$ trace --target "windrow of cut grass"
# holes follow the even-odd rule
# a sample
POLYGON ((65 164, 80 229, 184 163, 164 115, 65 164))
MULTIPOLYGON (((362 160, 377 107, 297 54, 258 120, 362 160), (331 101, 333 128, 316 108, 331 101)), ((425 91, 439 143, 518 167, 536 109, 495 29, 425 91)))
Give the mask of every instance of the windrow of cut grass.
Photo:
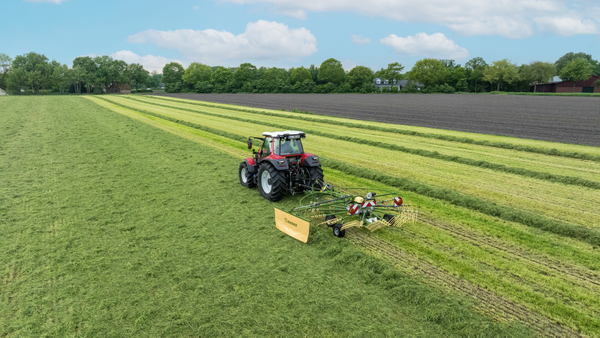
MULTIPOLYGON (((423 214, 443 220, 445 224, 427 223, 406 224, 403 230, 394 229, 382 230, 373 235, 382 239, 416 259, 434 264, 451 276, 458 276, 466 281, 524 306, 564 325, 591 334, 597 333, 598 295, 598 285, 593 283, 598 279, 600 252, 582 243, 542 232, 530 232, 531 228, 519 227, 519 223, 507 224, 493 217, 481 215, 460 207, 446 205, 418 194, 404 191, 405 200, 415 203, 423 214), (520 249, 522 242, 524 250, 520 249)), ((379 182, 363 179, 326 167, 326 178, 337 186, 355 185, 386 189, 394 188, 379 182)), ((490 315, 499 320, 503 320, 505 314, 499 309, 494 309, 494 304, 486 304, 492 308, 490 315)), ((408 274, 415 268, 411 265, 399 264, 408 274)), ((452 289, 451 285, 443 283, 439 287, 452 289)))
MULTIPOLYGON (((600 152, 593 147, 589 147, 576 145, 558 144, 541 141, 533 141, 539 146, 532 146, 521 144, 484 140, 473 139, 475 138, 455 136, 451 134, 469 134, 458 132, 447 134, 426 133, 408 129, 403 125, 403 129, 386 127, 382 126, 384 124, 372 123, 357 123, 347 122, 340 118, 320 118, 304 116, 300 114, 296 114, 296 119, 307 121, 319 121, 334 125, 339 125, 362 129, 376 130, 408 135, 421 136, 419 137, 438 139, 464 143, 475 144, 498 148, 509 149, 555 156, 567 157, 600 162, 600 155, 596 152, 600 152), (558 148, 585 149, 582 152, 557 149, 558 148), (542 145, 551 144, 557 148, 546 148, 542 145)), ((207 107, 227 107, 227 109, 260 114, 274 116, 280 116, 281 113, 271 112, 264 110, 245 108, 241 108, 231 105, 220 105, 205 103, 197 101, 192 102, 169 98, 154 96, 150 96, 159 100, 165 100, 185 103, 207 107)), ((531 143, 531 140, 523 140, 523 142, 531 143)), ((523 139, 509 138, 516 141, 523 139)))
POLYGON ((513 328, 474 313, 465 297, 447 296, 402 273, 323 231, 315 231, 308 246, 284 235, 272 225, 272 205, 238 184, 236 171, 223 175, 223 168, 236 168, 240 159, 159 130, 91 103, 97 99, 47 98, 8 98, 2 104, 1 122, 10 114, 17 124, 0 123, 0 146, 9 156, 0 158, 0 260, 4 263, 0 267, 0 336, 147 336, 403 336, 460 337, 469 336, 514 337, 531 335, 517 323, 513 328), (28 114, 14 113, 20 108, 28 114))
MULTIPOLYGON (((596 228, 600 217, 595 207, 600 201, 600 196, 589 189, 539 181, 508 174, 502 174, 485 169, 469 169, 468 166, 410 155, 399 157, 391 151, 368 146, 357 146, 351 143, 323 138, 316 136, 306 140, 307 148, 325 157, 333 158, 399 178, 407 177, 433 185, 447 188, 488 201, 503 204, 515 208, 536 212, 555 219, 596 228)), ((177 120, 182 120, 243 136, 257 134, 265 128, 259 124, 237 122, 210 116, 203 116, 174 109, 155 107, 153 111, 177 120)))
MULTIPOLYGON (((213 108, 207 107, 201 108, 190 104, 159 101, 160 107, 183 108, 187 111, 203 112, 219 114, 225 116, 239 117, 253 120, 257 123, 276 123, 287 126, 292 125, 338 136, 348 136, 358 138, 367 138, 371 140, 386 143, 399 144, 409 148, 434 152, 440 152, 448 156, 466 157, 476 161, 482 161, 494 163, 501 163, 505 165, 540 172, 548 172, 556 175, 577 177, 597 182, 600 176, 600 162, 589 161, 502 149, 463 143, 432 139, 425 139, 420 137, 346 127, 317 122, 301 121, 301 123, 294 119, 294 115, 278 116, 271 116, 228 110, 224 108, 213 108)), ((146 109, 156 109, 156 100, 144 97, 136 97, 136 106, 146 109)), ((121 102, 126 102, 125 97, 110 97, 121 102)))
MULTIPOLYGON (((421 149, 409 148, 401 145, 382 142, 362 138, 326 133, 318 130, 308 129, 304 126, 303 131, 310 134, 355 143, 362 145, 368 145, 384 149, 387 149, 430 158, 447 161, 499 171, 537 179, 571 185, 583 186, 594 189, 600 189, 600 182, 588 180, 583 178, 563 175, 558 175, 545 172, 535 171, 518 167, 513 167, 502 164, 479 160, 453 155, 453 156, 442 154, 436 151, 430 151, 421 149)), ((250 119, 246 118, 213 113, 180 107, 178 109, 197 113, 207 115, 230 119, 243 122, 257 123, 256 119, 250 119)), ((266 126, 283 129, 293 129, 293 126, 278 123, 268 122, 259 122, 266 126)), ((175 108, 169 105, 155 104, 158 106, 171 108, 175 108)), ((145 102, 131 97, 127 97, 131 100, 138 102, 145 102)))
MULTIPOLYGON (((460 206, 509 221, 520 223, 546 231, 581 240, 596 246, 600 245, 600 232, 585 227, 566 223, 544 217, 534 213, 496 204, 496 203, 475 196, 465 195, 451 189, 432 186, 408 178, 392 176, 365 168, 356 166, 333 159, 326 155, 323 162, 326 166, 343 171, 352 175, 376 181, 403 190, 411 191, 423 195, 447 201, 455 205, 460 206)), ((221 136, 227 137, 242 142, 247 139, 243 136, 230 133, 214 128, 204 130, 218 130, 221 136)), ((199 127, 208 128, 191 122, 181 121, 172 117, 166 119, 194 128, 199 127)), ((142 113, 154 114, 160 117, 162 115, 143 110, 137 110, 142 113)), ((239 126, 230 124, 229 128, 240 130, 239 126)), ((127 109, 136 110, 133 106, 127 109)), ((369 163, 371 167, 374 165, 369 163)))

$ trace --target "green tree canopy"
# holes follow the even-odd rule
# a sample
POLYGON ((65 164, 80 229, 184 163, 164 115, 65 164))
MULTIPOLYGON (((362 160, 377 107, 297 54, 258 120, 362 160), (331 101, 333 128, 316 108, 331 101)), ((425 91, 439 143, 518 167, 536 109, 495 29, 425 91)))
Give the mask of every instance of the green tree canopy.
POLYGON ((131 83, 136 85, 137 88, 141 84, 147 85, 150 84, 149 79, 148 80, 149 75, 148 71, 144 69, 142 65, 136 63, 132 63, 132 64, 127 65, 127 71, 129 74, 129 78, 131 81, 131 83))
POLYGON ((491 84, 496 81, 497 85, 497 89, 499 92, 501 83, 504 82, 509 84, 515 81, 519 80, 519 75, 517 66, 509 61, 508 59, 502 59, 504 60, 495 61, 488 67, 483 71, 483 79, 491 84))
POLYGON ((547 83, 552 80, 556 73, 556 65, 548 62, 535 61, 531 63, 522 67, 521 68, 519 73, 522 80, 526 80, 530 83, 534 83, 534 92, 538 91, 537 90, 537 84, 547 83))
POLYGON ((359 88, 367 84, 372 86, 372 82, 375 76, 374 72, 368 67, 362 66, 356 66, 349 72, 347 77, 348 81, 353 88, 359 88))
POLYGON ((287 71, 284 69, 277 68, 273 67, 266 70, 264 72, 262 76, 262 79, 268 82, 273 83, 277 82, 278 79, 284 82, 284 83, 288 83, 289 79, 287 71))
POLYGON ((253 65, 249 63, 243 63, 237 69, 234 74, 234 78, 236 82, 240 84, 240 87, 244 83, 255 79, 256 75, 256 70, 257 70, 256 66, 253 65))
POLYGON ((170 92, 179 92, 181 89, 182 81, 182 77, 184 73, 184 67, 180 64, 176 62, 172 62, 167 64, 163 67, 163 73, 162 80, 165 85, 165 91, 170 92))
POLYGON ((299 68, 294 68, 291 73, 291 80, 292 84, 299 82, 303 83, 304 81, 309 80, 312 82, 312 76, 311 72, 307 69, 303 67, 297 67, 299 68))
POLYGON ((419 82, 428 88, 430 86, 443 84, 445 80, 448 73, 447 68, 443 62, 439 60, 431 58, 427 58, 417 61, 409 73, 409 78, 414 81, 419 82))
POLYGON ((575 90, 575 86, 577 81, 586 80, 590 78, 593 73, 594 69, 593 65, 585 58, 577 58, 568 62, 562 68, 559 74, 560 78, 565 81, 573 81, 573 93, 575 90))
POLYGON ((600 76, 600 65, 598 61, 594 60, 590 54, 582 53, 584 52, 576 53, 571 52, 564 55, 555 62, 556 70, 557 73, 560 73, 562 70, 570 61, 581 58, 587 60, 593 66, 593 70, 594 74, 600 76))
POLYGON ((320 82, 327 83, 332 82, 330 83, 339 84, 343 82, 345 78, 345 72, 342 66, 341 62, 333 58, 331 58, 324 61, 321 65, 318 70, 318 79, 320 82))
POLYGON ((188 67, 184 72, 182 79, 184 82, 193 86, 198 83, 203 82, 210 81, 213 72, 210 66, 201 63, 193 62, 188 67))
POLYGON ((402 71, 405 67, 398 63, 399 62, 393 62, 395 63, 390 63, 387 68, 383 68, 375 74, 375 76, 388 81, 388 83, 392 85, 394 84, 394 80, 400 80, 403 78, 402 71))
POLYGON ((231 70, 227 68, 221 66, 214 70, 211 76, 211 82, 212 82, 217 85, 224 85, 233 79, 233 74, 231 70))

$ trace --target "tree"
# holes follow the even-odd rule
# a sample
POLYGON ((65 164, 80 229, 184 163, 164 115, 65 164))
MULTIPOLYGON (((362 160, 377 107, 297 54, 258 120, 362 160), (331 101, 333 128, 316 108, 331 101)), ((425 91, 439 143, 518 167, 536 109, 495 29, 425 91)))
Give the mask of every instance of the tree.
POLYGON ((519 72, 521 79, 525 80, 529 83, 534 83, 534 92, 537 92, 537 84, 547 83, 552 80, 556 73, 556 65, 547 62, 535 61, 531 63, 522 67, 519 72))
POLYGON ((147 85, 151 83, 148 80, 149 75, 148 71, 144 69, 142 65, 135 63, 127 65, 127 71, 129 74, 129 78, 132 84, 136 84, 136 89, 139 89, 139 85, 142 84, 147 85))
POLYGON ((475 57, 467 62, 465 65, 465 69, 467 70, 467 77, 471 83, 471 87, 473 92, 479 92, 483 90, 483 72, 488 66, 484 59, 480 57, 475 57))
POLYGON ((600 87, 600 79, 598 80, 594 83, 594 87, 600 87))
POLYGON ((376 76, 384 80, 386 80, 393 86, 396 80, 397 81, 401 80, 403 76, 401 73, 402 71, 405 67, 398 63, 399 62, 393 62, 395 63, 390 63, 386 69, 381 68, 381 70, 377 72, 376 76))
POLYGON ((7 89, 6 82, 6 78, 10 68, 12 62, 12 58, 5 54, 1 53, 0 54, 0 88, 5 90, 7 89))
POLYGON ((369 68, 364 66, 356 66, 348 73, 347 77, 348 81, 353 88, 360 88, 366 85, 372 86, 372 82, 375 76, 373 71, 369 68))
POLYGON ((289 79, 287 71, 284 69, 277 68, 273 67, 266 70, 264 72, 262 76, 262 79, 273 84, 279 81, 280 79, 285 85, 285 83, 289 83, 289 79))
POLYGON ((213 72, 210 66, 205 65, 201 63, 193 62, 187 68, 182 76, 182 80, 186 83, 194 87, 197 83, 210 81, 213 72))
POLYGON ((414 81, 419 82, 426 87, 443 84, 448 72, 448 71, 444 63, 439 60, 430 58, 425 58, 427 59, 418 60, 409 73, 409 78, 414 81))
POLYGON ((182 77, 184 73, 184 69, 182 65, 176 62, 172 62, 167 64, 163 67, 162 80, 165 85, 165 91, 170 93, 175 92, 180 92, 182 85, 182 77))
POLYGON ((559 74, 560 78, 565 81, 573 81, 573 94, 575 91, 575 86, 577 81, 585 80, 589 79, 593 72, 594 68, 592 64, 588 60, 584 58, 577 58, 570 61, 565 65, 562 68, 559 74))
POLYGON ((318 69, 313 63, 308 69, 311 74, 313 82, 315 82, 315 84, 318 80, 318 69))
POLYGON ((462 91, 466 90, 468 86, 467 77, 467 70, 463 67, 460 65, 458 65, 454 67, 456 68, 451 69, 451 72, 449 78, 450 85, 454 87, 457 90, 462 91))
POLYGON ((237 83, 241 86, 245 83, 247 82, 255 79, 257 67, 249 63, 243 63, 237 69, 234 74, 234 78, 237 83))
POLYGON ((505 82, 509 84, 519 79, 519 75, 517 65, 513 64, 507 59, 497 61, 493 62, 491 66, 490 66, 483 71, 483 79, 491 84, 494 82, 497 82, 497 89, 499 92, 501 83, 505 82))
POLYGON ((72 70, 69 69, 67 65, 59 65, 53 68, 52 80, 58 89, 60 93, 65 93, 65 91, 72 83, 72 70))
POLYGON ((27 54, 16 56, 12 63, 10 72, 7 80, 13 85, 19 85, 19 88, 13 87, 12 90, 20 91, 22 87, 29 86, 34 93, 42 89, 49 84, 48 78, 50 78, 52 69, 49 65, 47 56, 33 52, 27 53, 27 54), (16 78, 10 79, 13 73, 15 74, 16 78), (15 71, 20 70, 18 73, 15 71))
MULTIPOLYGON (((221 66, 214 70, 211 76, 211 81, 214 86, 215 91, 219 93, 231 91, 229 90, 232 89, 233 77, 232 70, 221 66)), ((203 87, 201 88, 196 88, 197 91, 207 89, 203 87)))
POLYGON ((295 84, 299 82, 304 84, 304 81, 308 80, 311 82, 313 81, 311 72, 307 69, 303 67, 301 67, 293 69, 290 76, 292 84, 295 84))
POLYGON ((73 69, 77 70, 75 78, 76 78, 80 81, 79 90, 78 92, 81 93, 81 85, 82 85, 87 88, 87 94, 91 93, 91 88, 95 81, 95 77, 97 69, 96 63, 94 61, 91 57, 78 57, 73 60, 73 69))
POLYGON ((560 73, 565 66, 571 61, 573 60, 582 58, 586 60, 591 63, 594 69, 594 74, 600 76, 600 65, 598 61, 594 60, 590 54, 582 53, 584 52, 576 53, 571 52, 564 55, 555 62, 556 70, 557 73, 560 73))
POLYGON ((318 80, 323 83, 328 83, 330 82, 334 84, 339 84, 343 82, 345 78, 345 72, 340 61, 335 59, 331 58, 324 61, 319 68, 318 75, 318 80))

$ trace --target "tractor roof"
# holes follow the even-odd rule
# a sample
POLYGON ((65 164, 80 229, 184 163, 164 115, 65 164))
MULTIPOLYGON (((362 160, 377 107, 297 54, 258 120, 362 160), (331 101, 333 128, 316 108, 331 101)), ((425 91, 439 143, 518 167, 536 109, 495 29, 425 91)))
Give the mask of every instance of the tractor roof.
POLYGON ((290 136, 294 136, 305 137, 305 133, 300 131, 282 131, 278 132, 265 132, 261 135, 274 138, 278 138, 290 136))

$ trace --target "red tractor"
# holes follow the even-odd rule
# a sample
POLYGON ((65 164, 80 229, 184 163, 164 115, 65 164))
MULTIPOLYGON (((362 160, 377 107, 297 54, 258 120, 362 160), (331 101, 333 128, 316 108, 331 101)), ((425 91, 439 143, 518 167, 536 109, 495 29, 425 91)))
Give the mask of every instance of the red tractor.
POLYGON ((266 132, 262 133, 263 138, 255 137, 248 138, 248 150, 260 142, 260 150, 257 152, 253 150, 254 157, 245 159, 239 166, 239 178, 241 185, 250 188, 258 185, 258 190, 263 197, 273 202, 281 200, 287 192, 294 194, 315 188, 320 189, 323 182, 323 172, 318 158, 315 154, 304 153, 301 140, 306 137, 304 132, 298 131, 284 131, 282 132, 266 132))

